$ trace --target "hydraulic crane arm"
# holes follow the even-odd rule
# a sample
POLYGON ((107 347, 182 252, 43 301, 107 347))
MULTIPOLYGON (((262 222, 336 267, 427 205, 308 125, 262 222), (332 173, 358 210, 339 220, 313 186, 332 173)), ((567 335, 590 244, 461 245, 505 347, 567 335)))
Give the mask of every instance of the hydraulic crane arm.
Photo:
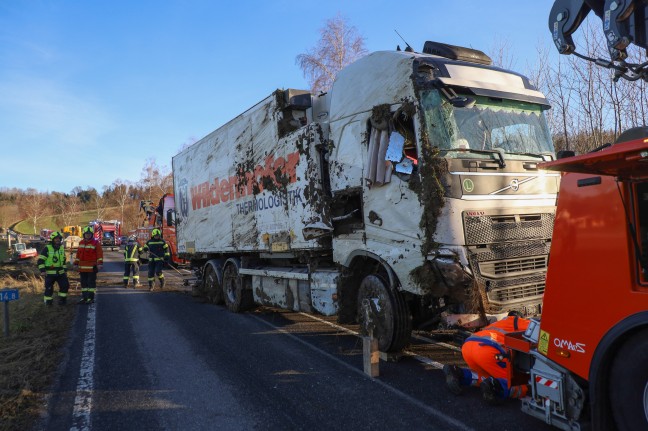
POLYGON ((648 0, 556 0, 551 10, 548 23, 555 45, 561 54, 574 54, 578 56, 595 62, 601 66, 617 70, 616 79, 620 77, 632 80, 639 79, 648 80, 648 72, 646 63, 639 65, 625 63, 627 56, 626 48, 631 44, 644 49, 648 49, 648 0), (611 60, 591 59, 576 53, 572 35, 581 24, 591 10, 602 20, 604 34, 611 60))

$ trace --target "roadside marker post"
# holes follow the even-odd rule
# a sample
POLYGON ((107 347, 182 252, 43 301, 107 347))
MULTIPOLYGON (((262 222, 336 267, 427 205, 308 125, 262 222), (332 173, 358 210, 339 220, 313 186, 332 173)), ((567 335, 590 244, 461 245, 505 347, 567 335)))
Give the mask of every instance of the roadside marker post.
POLYGON ((4 302, 4 336, 9 338, 10 334, 9 327, 10 329, 9 318, 9 307, 8 305, 10 301, 19 299, 19 289, 4 289, 0 289, 0 302, 4 302))
POLYGON ((370 303, 368 299, 363 299, 362 305, 368 332, 367 336, 362 336, 363 344, 363 368, 365 373, 371 377, 379 377, 379 365, 380 353, 378 349, 378 340, 374 336, 373 332, 375 324, 371 316, 373 316, 370 303))

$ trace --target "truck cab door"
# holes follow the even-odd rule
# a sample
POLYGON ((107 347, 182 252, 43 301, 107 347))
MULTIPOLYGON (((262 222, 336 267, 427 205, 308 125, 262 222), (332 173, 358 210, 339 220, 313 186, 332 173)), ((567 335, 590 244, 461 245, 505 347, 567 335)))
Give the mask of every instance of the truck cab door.
MULTIPOLYGON (((648 285, 648 127, 641 127, 628 130, 619 137, 616 144, 599 151, 562 159, 539 165, 541 169, 557 170, 559 171, 594 175, 590 178, 580 179, 578 183, 579 187, 599 184, 601 180, 600 176, 610 176, 627 185, 627 193, 623 195, 624 203, 632 244, 637 265, 637 273, 640 283, 648 285)), ((620 190, 626 188, 620 184, 620 190)))

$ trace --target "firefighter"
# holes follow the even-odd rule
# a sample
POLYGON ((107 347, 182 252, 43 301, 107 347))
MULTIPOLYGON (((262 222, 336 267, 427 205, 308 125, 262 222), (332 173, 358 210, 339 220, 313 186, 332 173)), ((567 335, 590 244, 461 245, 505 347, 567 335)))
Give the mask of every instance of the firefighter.
POLYGON ((94 238, 94 230, 92 226, 87 226, 82 229, 83 238, 79 243, 74 262, 74 266, 78 269, 80 277, 82 297, 78 304, 94 304, 96 288, 97 272, 102 269, 103 263, 103 252, 101 244, 94 238))
POLYGON ((50 234, 50 240, 51 244, 47 244, 42 250, 38 258, 38 267, 40 272, 44 277, 45 292, 44 293, 44 302, 46 306, 51 306, 53 301, 53 288, 55 281, 58 285, 58 301, 59 305, 65 305, 67 301, 67 297, 69 288, 69 281, 67 276, 67 272, 65 250, 62 246, 63 235, 59 232, 54 232, 50 234))
POLYGON ((140 254, 142 253, 142 249, 135 241, 134 237, 129 237, 127 244, 124 250, 125 270, 123 278, 123 282, 124 288, 127 288, 129 281, 132 275, 133 288, 139 287, 139 268, 140 254))
POLYGON ((508 398, 520 398, 525 397, 529 389, 529 385, 510 386, 508 380, 510 361, 510 353, 503 347, 505 335, 511 332, 525 331, 529 324, 529 320, 522 318, 518 312, 512 311, 506 318, 489 325, 467 338, 462 347, 462 355, 469 368, 461 368, 454 365, 444 365, 443 370, 448 388, 454 395, 460 395, 466 386, 475 386, 480 388, 484 399, 488 404, 496 405, 508 398))
POLYGON ((142 250, 149 253, 148 272, 148 279, 149 291, 152 291, 154 287, 155 278, 156 274, 160 283, 160 289, 164 289, 165 281, 163 271, 164 264, 169 262, 170 258, 169 245, 162 239, 160 229, 154 228, 151 233, 151 239, 148 240, 142 250))

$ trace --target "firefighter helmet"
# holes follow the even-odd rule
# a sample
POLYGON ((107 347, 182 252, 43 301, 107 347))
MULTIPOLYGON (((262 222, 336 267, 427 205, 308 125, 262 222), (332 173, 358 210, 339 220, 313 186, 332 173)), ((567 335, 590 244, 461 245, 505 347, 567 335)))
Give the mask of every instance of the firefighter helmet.
POLYGON ((50 240, 53 241, 58 237, 59 238, 63 239, 63 235, 59 232, 57 231, 50 233, 50 240))
POLYGON ((152 230, 151 235, 153 237, 155 237, 157 235, 161 235, 161 231, 158 229, 156 228, 152 230))
POLYGON ((89 233, 93 235, 94 235, 94 230, 92 226, 87 226, 82 229, 82 235, 86 235, 84 234, 89 233))

